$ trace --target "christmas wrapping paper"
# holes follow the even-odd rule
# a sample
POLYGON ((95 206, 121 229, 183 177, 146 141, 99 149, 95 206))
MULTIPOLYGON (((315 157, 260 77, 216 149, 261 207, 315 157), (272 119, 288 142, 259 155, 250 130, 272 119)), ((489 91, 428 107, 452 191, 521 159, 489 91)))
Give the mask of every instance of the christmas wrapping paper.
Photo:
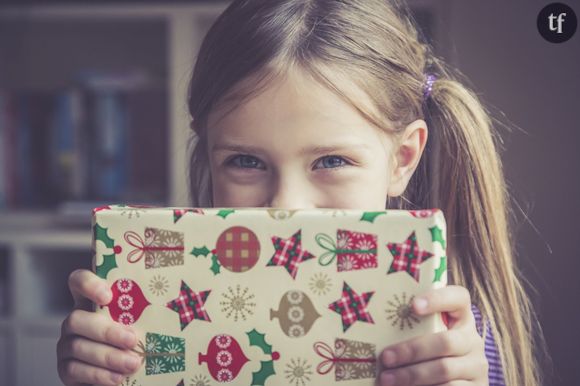
POLYGON ((223 383, 243 386, 262 385, 321 386, 333 384, 371 386, 381 367, 377 357, 386 346, 423 334, 446 329, 440 314, 419 318, 409 310, 413 297, 430 289, 446 286, 445 219, 439 209, 410 211, 396 210, 375 211, 326 209, 292 210, 257 208, 166 208, 122 205, 111 205, 93 209, 93 270, 110 284, 114 299, 106 306, 95 306, 95 310, 120 323, 133 326, 139 334, 139 345, 135 350, 142 358, 142 367, 122 384, 129 386, 178 385, 208 386, 223 383))

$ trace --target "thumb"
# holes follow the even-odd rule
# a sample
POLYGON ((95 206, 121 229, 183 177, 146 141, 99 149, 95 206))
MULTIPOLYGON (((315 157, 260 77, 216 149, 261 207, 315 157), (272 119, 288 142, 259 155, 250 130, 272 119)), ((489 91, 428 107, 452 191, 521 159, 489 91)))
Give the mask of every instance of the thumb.
POLYGON ((440 313, 444 323, 450 328, 467 324, 472 322, 473 316, 471 310, 471 300, 469 292, 464 287, 458 286, 448 286, 443 288, 435 289, 416 297, 413 301, 413 310, 416 314, 421 316, 436 313, 440 313))
POLYGON ((74 308, 90 311, 92 308, 92 303, 95 303, 99 305, 106 305, 112 300, 112 294, 105 281, 89 270, 83 269, 79 269, 72 272, 69 276, 69 286, 74 302, 74 308))

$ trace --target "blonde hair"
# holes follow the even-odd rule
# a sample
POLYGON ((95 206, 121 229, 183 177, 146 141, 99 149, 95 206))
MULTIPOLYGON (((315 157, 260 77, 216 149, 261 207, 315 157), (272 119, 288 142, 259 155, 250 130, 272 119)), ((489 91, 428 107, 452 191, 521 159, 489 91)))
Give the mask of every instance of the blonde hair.
POLYGON ((440 208, 446 216, 448 228, 449 281, 470 289, 472 301, 480 309, 496 338, 507 385, 540 385, 540 375, 533 349, 533 311, 514 263, 513 238, 509 221, 509 197, 497 148, 499 138, 489 114, 475 94, 463 85, 462 75, 435 56, 420 35, 408 7, 399 1, 372 0, 240 0, 232 2, 211 27, 201 46, 190 84, 189 109, 194 120, 190 177, 192 206, 212 206, 211 178, 208 167, 207 122, 210 111, 229 103, 235 108, 293 66, 299 67, 350 103, 372 124, 396 136, 415 119, 425 119, 429 128, 429 139, 420 162, 403 196, 388 199, 385 207, 403 209, 440 208), (333 83, 326 74, 328 70, 346 75, 370 97, 377 109, 378 115, 366 110, 333 83), (430 97, 423 101, 423 85, 427 71, 437 75, 430 97))

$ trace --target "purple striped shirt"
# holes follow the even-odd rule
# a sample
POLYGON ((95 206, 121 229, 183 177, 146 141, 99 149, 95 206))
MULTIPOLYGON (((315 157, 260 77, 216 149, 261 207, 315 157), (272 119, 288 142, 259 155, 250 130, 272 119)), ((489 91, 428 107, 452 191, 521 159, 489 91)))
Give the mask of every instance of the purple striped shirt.
MULTIPOLYGON (((505 386, 502 364, 501 363, 497 346, 492 332, 489 323, 486 325, 485 346, 485 353, 489 366, 488 376, 489 382, 489 386, 505 386)), ((475 320, 477 330, 480 336, 483 336, 482 331, 482 316, 480 311, 473 303, 471 307, 475 320)))

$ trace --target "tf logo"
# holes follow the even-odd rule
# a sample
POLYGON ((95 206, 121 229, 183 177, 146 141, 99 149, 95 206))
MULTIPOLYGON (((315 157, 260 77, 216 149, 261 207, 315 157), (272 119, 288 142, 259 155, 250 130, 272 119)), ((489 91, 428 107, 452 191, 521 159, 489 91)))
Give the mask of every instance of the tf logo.
POLYGON ((577 28, 577 18, 572 8, 565 4, 561 3, 551 3, 543 8, 540 12, 537 19, 537 24, 538 30, 544 39, 552 43, 562 43, 572 38, 577 28))

